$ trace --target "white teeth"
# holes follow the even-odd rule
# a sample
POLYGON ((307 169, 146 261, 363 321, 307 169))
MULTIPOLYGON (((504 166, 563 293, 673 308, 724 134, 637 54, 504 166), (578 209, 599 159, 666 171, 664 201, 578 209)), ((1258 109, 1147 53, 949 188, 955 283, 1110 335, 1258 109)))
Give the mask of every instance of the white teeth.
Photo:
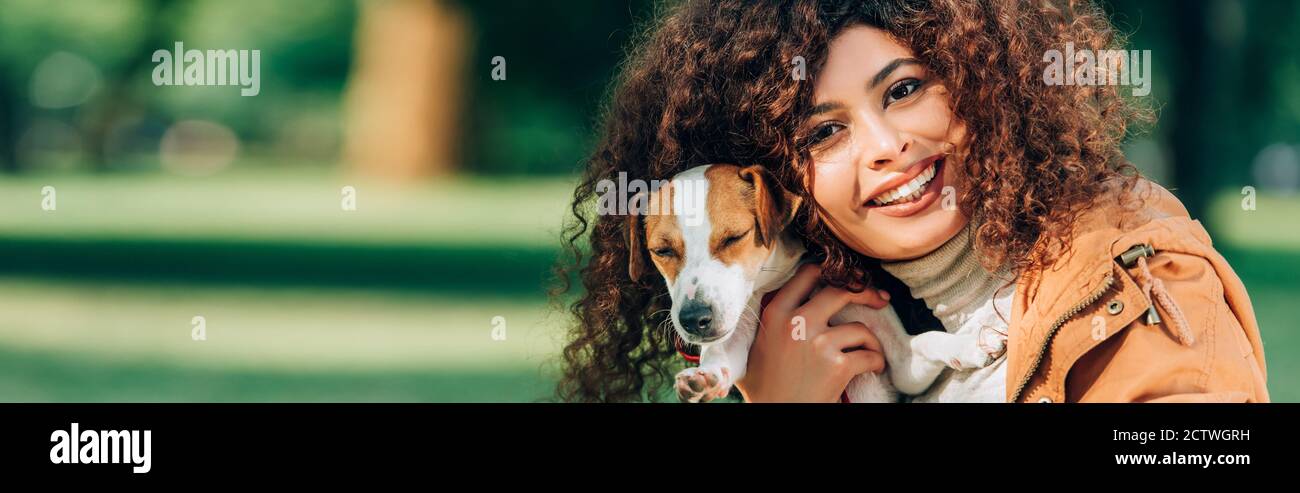
POLYGON ((927 169, 908 182, 892 190, 881 194, 872 201, 877 205, 887 205, 901 200, 905 202, 915 200, 921 196, 926 186, 934 177, 936 173, 936 164, 931 164, 927 169))

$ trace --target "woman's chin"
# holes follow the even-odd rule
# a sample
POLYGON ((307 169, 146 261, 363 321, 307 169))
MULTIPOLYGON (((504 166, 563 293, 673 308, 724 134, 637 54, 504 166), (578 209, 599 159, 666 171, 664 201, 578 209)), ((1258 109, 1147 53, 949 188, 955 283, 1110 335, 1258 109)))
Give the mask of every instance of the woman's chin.
POLYGON ((886 261, 898 261, 909 260, 921 257, 937 249, 957 234, 969 221, 955 211, 946 211, 941 209, 936 211, 925 211, 925 217, 912 217, 904 224, 883 225, 875 229, 879 232, 874 234, 877 240, 887 240, 889 245, 881 245, 882 241, 872 241, 879 245, 873 253, 863 252, 868 255, 886 261))

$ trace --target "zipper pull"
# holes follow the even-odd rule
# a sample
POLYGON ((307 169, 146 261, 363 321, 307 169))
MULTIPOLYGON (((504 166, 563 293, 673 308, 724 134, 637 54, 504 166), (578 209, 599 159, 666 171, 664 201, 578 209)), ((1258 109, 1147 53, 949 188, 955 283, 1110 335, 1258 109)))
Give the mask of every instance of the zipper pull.
MULTIPOLYGON (((1118 256, 1117 259, 1125 268, 1132 268, 1140 258, 1150 257, 1154 255, 1154 249, 1148 244, 1138 244, 1130 248, 1118 256)), ((1163 322, 1157 310, 1154 302, 1152 302, 1147 310, 1146 321, 1147 325, 1155 325, 1163 322)))

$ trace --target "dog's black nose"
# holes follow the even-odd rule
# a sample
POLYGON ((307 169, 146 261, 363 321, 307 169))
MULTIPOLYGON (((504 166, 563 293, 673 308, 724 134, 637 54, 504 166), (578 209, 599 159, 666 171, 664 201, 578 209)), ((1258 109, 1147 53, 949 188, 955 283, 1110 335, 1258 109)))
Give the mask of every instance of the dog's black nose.
POLYGON ((712 307, 705 303, 693 300, 683 305, 679 312, 678 317, 685 331, 689 334, 701 337, 707 337, 711 335, 713 327, 711 326, 712 318, 712 307))

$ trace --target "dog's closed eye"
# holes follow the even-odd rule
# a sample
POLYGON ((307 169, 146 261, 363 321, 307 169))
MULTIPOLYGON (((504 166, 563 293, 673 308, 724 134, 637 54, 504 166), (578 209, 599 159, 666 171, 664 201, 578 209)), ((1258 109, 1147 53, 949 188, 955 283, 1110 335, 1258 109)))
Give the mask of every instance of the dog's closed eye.
POLYGON ((742 233, 736 234, 731 235, 727 237, 721 242, 720 247, 724 248, 732 245, 739 241, 750 234, 753 230, 752 229, 742 233))
POLYGON ((672 248, 668 247, 660 247, 658 248, 651 249, 651 253, 657 257, 666 258, 676 258, 676 252, 672 248))

